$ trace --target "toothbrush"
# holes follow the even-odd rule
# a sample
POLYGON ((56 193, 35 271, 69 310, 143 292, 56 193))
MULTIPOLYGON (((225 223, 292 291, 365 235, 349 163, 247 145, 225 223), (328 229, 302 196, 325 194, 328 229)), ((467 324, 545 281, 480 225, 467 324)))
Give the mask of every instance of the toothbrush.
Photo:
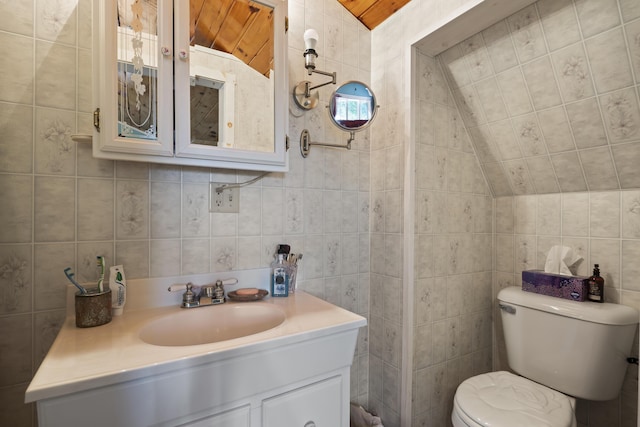
POLYGON ((98 289, 100 293, 104 292, 104 286, 103 286, 105 270, 105 264, 104 257, 102 256, 97 256, 97 263, 99 271, 99 277, 97 285, 98 289))
POLYGON ((77 282, 74 278, 74 273, 73 273, 71 268, 69 267, 64 270, 64 272, 69 281, 76 286, 79 290, 81 294, 87 294, 87 293, 86 289, 77 282))

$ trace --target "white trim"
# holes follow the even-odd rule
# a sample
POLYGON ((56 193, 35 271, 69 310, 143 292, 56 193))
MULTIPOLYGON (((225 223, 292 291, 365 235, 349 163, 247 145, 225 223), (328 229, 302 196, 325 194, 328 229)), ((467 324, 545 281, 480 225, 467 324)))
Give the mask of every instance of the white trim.
POLYGON ((416 98, 415 94, 416 76, 414 70, 416 62, 416 48, 412 45, 406 45, 404 59, 404 78, 405 82, 403 99, 406 109, 410 113, 405 116, 405 134, 408 138, 408 143, 404 143, 404 184, 403 188, 404 230, 403 245, 404 249, 403 278, 403 325, 401 389, 401 397, 400 420, 402 426, 412 426, 412 411, 414 334, 415 254, 415 171, 416 137, 415 127, 416 119, 416 98))

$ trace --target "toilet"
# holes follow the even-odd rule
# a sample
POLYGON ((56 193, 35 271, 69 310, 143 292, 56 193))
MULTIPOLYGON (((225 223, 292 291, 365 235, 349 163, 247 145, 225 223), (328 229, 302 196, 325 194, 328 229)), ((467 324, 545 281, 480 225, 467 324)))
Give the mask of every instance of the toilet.
POLYGON ((630 307, 608 303, 577 302, 523 291, 517 287, 508 287, 499 292, 498 299, 509 366, 515 373, 503 371, 486 373, 468 379, 461 383, 456 391, 451 419, 454 427, 576 427, 575 408, 576 398, 601 401, 610 400, 618 396, 623 382, 638 322, 638 312, 630 307))

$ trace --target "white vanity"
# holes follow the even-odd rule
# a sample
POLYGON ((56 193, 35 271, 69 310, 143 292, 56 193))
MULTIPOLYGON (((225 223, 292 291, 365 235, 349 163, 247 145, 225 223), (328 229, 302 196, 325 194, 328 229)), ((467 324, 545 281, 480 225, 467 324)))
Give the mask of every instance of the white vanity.
MULTIPOLYGON (((26 392, 26 402, 37 402, 39 427, 89 425, 97 427, 159 425, 163 426, 276 427, 349 426, 350 370, 359 328, 367 324, 365 318, 299 291, 287 298, 270 298, 257 302, 228 302, 222 305, 183 310, 176 304, 162 307, 129 309, 106 325, 84 329, 76 328, 73 316, 69 317, 26 392), (153 345, 142 340, 140 331, 152 329, 173 316, 187 334, 197 334, 203 328, 231 328, 240 321, 225 323, 218 314, 241 309, 250 317, 253 309, 261 315, 272 312, 284 317, 282 323, 265 331, 221 341, 195 345, 153 345)), ((143 296, 147 291, 138 291, 135 297, 143 296)))

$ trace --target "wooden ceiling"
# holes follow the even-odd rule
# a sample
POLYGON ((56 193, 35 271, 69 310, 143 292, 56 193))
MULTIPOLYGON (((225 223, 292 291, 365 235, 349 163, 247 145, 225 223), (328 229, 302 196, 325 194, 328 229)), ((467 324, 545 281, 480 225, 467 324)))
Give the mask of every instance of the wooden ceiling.
MULTIPOLYGON (((190 36, 192 45, 196 44, 232 54, 262 74, 268 77, 273 67, 273 10, 263 4, 249 0, 190 0, 190 36)), ((370 30, 374 28, 411 0, 337 0, 370 30)), ((155 26, 156 0, 142 0, 145 16, 145 31, 155 34, 155 26)), ((119 18, 119 25, 129 25, 128 13, 131 8, 132 0, 118 0, 119 18)))
POLYGON ((411 0, 337 0, 370 30, 372 30, 381 23, 409 2, 411 0))
POLYGON ((190 28, 191 44, 203 46, 232 54, 262 74, 268 77, 270 71, 273 67, 273 9, 254 1, 240 0, 190 0, 190 28))

